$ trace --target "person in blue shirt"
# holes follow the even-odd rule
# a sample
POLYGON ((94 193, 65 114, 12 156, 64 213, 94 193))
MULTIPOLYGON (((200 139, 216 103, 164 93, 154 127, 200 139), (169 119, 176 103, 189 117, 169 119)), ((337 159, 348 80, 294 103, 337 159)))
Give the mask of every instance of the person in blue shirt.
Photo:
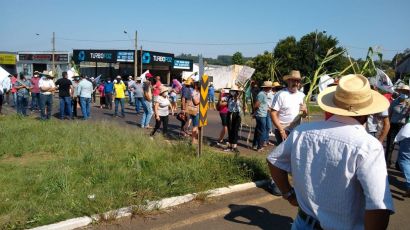
POLYGON ((215 91, 215 89, 212 82, 211 82, 208 89, 208 97, 209 107, 214 109, 215 110, 216 110, 215 101, 214 95, 215 91))
POLYGON ((113 81, 112 83, 111 79, 108 79, 106 83, 104 84, 104 88, 106 107, 107 108, 111 110, 112 110, 112 98, 114 86, 113 81))

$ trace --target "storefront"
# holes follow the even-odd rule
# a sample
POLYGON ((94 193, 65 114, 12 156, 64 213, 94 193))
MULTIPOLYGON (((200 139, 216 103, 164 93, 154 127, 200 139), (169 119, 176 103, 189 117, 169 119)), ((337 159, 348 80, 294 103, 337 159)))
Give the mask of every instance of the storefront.
MULTIPOLYGON (((45 70, 52 70, 53 56, 51 52, 18 52, 17 69, 18 73, 24 73, 24 75, 29 77, 33 76, 34 71, 42 72, 45 70)), ((60 52, 55 52, 54 56, 54 60, 56 71, 57 77, 61 77, 61 72, 69 70, 69 61, 70 57, 68 52, 62 52, 58 51, 60 52)))
MULTIPOLYGON (((103 79, 108 78, 114 79, 118 74, 124 78, 134 75, 134 50, 73 50, 73 59, 75 63, 79 64, 81 73, 86 75, 95 77, 101 75, 103 79)), ((139 74, 149 70, 152 75, 156 76, 160 76, 163 83, 169 84, 173 78, 179 78, 183 71, 192 71, 192 66, 193 64, 191 60, 175 59, 174 54, 151 51, 144 51, 137 50, 138 63, 137 72, 139 74)))
POLYGON ((15 75, 13 74, 17 74, 16 61, 16 53, 10 52, 0 52, 0 66, 4 69, 9 73, 15 75))

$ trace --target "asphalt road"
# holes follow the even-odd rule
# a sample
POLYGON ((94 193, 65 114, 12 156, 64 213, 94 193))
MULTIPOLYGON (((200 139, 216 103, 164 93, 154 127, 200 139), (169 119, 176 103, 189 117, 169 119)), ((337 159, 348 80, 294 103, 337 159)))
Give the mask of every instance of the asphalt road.
MULTIPOLYGON (((290 205, 284 200, 279 197, 273 196, 263 188, 254 188, 248 190, 202 201, 195 201, 167 210, 155 213, 143 213, 129 217, 120 219, 113 221, 106 221, 87 227, 86 229, 100 230, 105 229, 111 230, 126 229, 148 229, 163 230, 176 229, 181 230, 196 229, 201 230, 218 229, 231 230, 266 229, 290 229, 294 218, 298 209, 290 205)), ((402 199, 403 177, 399 172, 390 170, 391 190, 393 194, 396 213, 390 217, 389 229, 409 229, 410 223, 410 218, 408 218, 410 207, 410 203, 409 198, 402 199)))

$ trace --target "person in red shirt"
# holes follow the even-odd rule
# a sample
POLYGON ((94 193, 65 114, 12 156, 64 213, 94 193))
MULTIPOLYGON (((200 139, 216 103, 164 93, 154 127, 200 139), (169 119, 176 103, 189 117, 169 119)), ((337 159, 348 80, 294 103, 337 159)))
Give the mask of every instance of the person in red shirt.
POLYGON ((32 111, 41 109, 40 108, 39 106, 40 102, 40 95, 39 80, 40 82, 39 72, 37 71, 35 71, 33 76, 30 81, 32 86, 31 93, 32 100, 31 103, 31 109, 32 111))
POLYGON ((160 88, 162 84, 160 80, 161 79, 160 76, 156 76, 156 82, 153 86, 153 94, 154 100, 155 102, 160 93, 160 88))
POLYGON ((15 84, 17 80, 17 74, 13 75, 12 74, 11 81, 12 86, 11 90, 13 102, 12 107, 18 108, 17 107, 17 90, 15 86, 15 84))

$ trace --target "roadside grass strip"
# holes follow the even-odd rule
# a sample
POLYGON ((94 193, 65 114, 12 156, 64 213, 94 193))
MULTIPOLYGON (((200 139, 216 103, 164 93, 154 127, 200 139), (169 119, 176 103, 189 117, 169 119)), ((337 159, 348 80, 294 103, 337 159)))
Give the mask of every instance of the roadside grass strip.
POLYGON ((246 182, 267 179, 268 173, 263 159, 237 157, 215 153, 209 148, 205 148, 204 153, 200 158, 196 157, 195 148, 184 141, 174 141, 169 144, 159 135, 152 140, 139 129, 128 127, 121 127, 108 121, 100 122, 65 121, 53 120, 45 122, 39 121, 34 118, 21 118, 17 116, 0 117, 0 229, 22 229, 45 225, 77 217, 90 216, 125 207, 146 205, 150 201, 208 190, 246 182))

